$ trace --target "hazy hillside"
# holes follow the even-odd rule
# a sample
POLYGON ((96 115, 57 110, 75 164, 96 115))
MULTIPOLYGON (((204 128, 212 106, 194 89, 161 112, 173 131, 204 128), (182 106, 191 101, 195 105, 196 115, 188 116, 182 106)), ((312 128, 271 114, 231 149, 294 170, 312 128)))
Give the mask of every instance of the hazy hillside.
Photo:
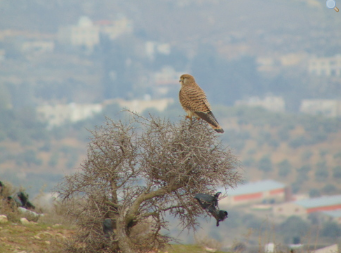
MULTIPOLYGON (((339 181, 341 177, 341 169, 339 165, 341 158, 341 120, 295 114, 282 114, 269 112, 259 108, 227 107, 222 106, 212 108, 226 132, 220 137, 224 143, 232 148, 233 153, 237 154, 241 162, 243 172, 245 180, 255 180, 272 178, 291 186, 294 193, 308 193, 314 196, 321 194, 334 194, 340 192, 339 181)), ((61 180, 62 175, 74 172, 80 165, 86 154, 87 138, 91 135, 86 129, 92 129, 104 121, 103 114, 98 117, 81 122, 49 130, 43 139, 27 138, 10 141, 9 137, 1 142, 2 151, 0 159, 2 169, 0 173, 1 180, 9 181, 18 186, 23 185, 31 195, 33 203, 35 194, 46 184, 48 191, 61 180)), ((264 214, 251 214, 249 208, 232 209, 228 207, 229 217, 217 228, 212 219, 201 218, 201 228, 195 236, 207 236, 231 245, 237 242, 244 242, 250 245, 257 246, 261 237, 265 242, 271 231, 277 231, 276 240, 280 243, 286 243, 292 240, 292 228, 296 226, 304 227, 304 232, 318 231, 314 224, 309 221, 280 219, 272 220, 264 220, 264 214)), ((4 249, 11 249, 13 244, 18 245, 22 249, 38 246, 34 243, 24 247, 19 236, 22 231, 26 231, 29 236, 33 236, 45 229, 45 225, 37 228, 34 233, 22 228, 16 229, 6 228, 5 233, 12 230, 11 237, 6 236, 4 249)), ((193 233, 181 232, 176 225, 177 221, 170 221, 173 225, 170 232, 173 236, 178 237, 185 243, 194 243, 193 233)), ((152 112, 176 121, 184 115, 177 103, 161 114, 152 112)), ((118 109, 106 114, 117 120, 118 109)), ((319 241, 325 243, 332 240, 326 236, 320 236, 319 241)), ((144 111, 145 116, 152 111, 144 111)), ((44 244, 43 248, 49 247, 44 244)))
POLYGON ((293 192, 309 193, 311 191, 323 194, 334 194, 341 191, 341 189, 338 183, 340 179, 341 173, 340 160, 341 162, 341 120, 303 115, 270 113, 259 109, 235 108, 224 108, 224 110, 219 110, 220 114, 230 115, 224 119, 224 126, 228 129, 222 138, 239 154, 243 165, 246 179, 252 181, 267 178, 273 178, 292 186, 293 192))
POLYGON ((340 53, 339 45, 341 33, 339 29, 341 22, 337 14, 326 8, 323 3, 316 1, 279 1, 250 0, 234 1, 210 0, 194 1, 186 0, 170 1, 166 0, 153 2, 147 0, 137 1, 111 1, 107 0, 98 2, 92 0, 82 1, 71 1, 44 2, 36 0, 29 2, 19 0, 14 2, 9 0, 3 0, 0 4, 0 29, 7 29, 31 30, 52 33, 56 32, 59 26, 76 23, 80 15, 87 15, 96 20, 103 19, 112 19, 118 14, 124 14, 133 19, 136 32, 141 36, 172 43, 172 45, 178 44, 190 51, 200 43, 205 42, 216 44, 223 48, 226 43, 241 43, 247 46, 246 52, 254 54, 299 51, 320 48, 319 53, 329 52, 340 53), (328 49, 324 46, 328 42, 328 49))
MULTIPOLYGON (((341 169, 339 165, 341 160, 341 119, 332 119, 294 114, 282 114, 268 112, 262 109, 221 107, 215 107, 215 112, 226 132, 221 137, 223 141, 233 149, 241 161, 246 180, 259 180, 263 178, 273 178, 292 186, 294 192, 307 193, 314 189, 316 194, 331 194, 341 191, 338 181, 341 176, 341 169)), ((48 189, 59 181, 64 174, 68 174, 80 166, 81 161, 85 158, 88 138, 92 135, 86 129, 93 129, 95 125, 100 125, 104 120, 104 115, 75 124, 57 128, 46 133, 44 139, 20 138, 16 141, 5 139, 0 143, 3 151, 0 158, 2 169, 0 175, 10 181, 27 186, 30 193, 37 193, 42 186, 47 183, 48 189)), ((171 117, 172 120, 178 120, 183 114, 177 104, 167 110, 162 116, 171 117)), ((117 119, 118 108, 105 114, 117 119)), ((148 110, 144 113, 147 117, 148 110)))
MULTIPOLYGON (((188 72, 194 75, 198 83, 206 93, 215 115, 226 132, 218 137, 239 158, 244 180, 253 181, 272 178, 290 186, 294 194, 306 194, 312 196, 341 194, 341 117, 329 118, 322 116, 310 116, 299 112, 302 101, 306 99, 341 99, 341 76, 334 71, 334 75, 315 74, 309 70, 309 62, 316 57, 325 65, 322 58, 341 55, 341 14, 326 8, 325 1, 315 0, 159 0, 155 1, 147 0, 71 0, 46 1, 40 0, 0 0, 0 181, 10 182, 17 187, 25 188, 33 202, 40 191, 51 192, 64 176, 79 170, 86 156, 91 130, 105 122, 105 116, 117 121, 124 117, 118 104, 110 104, 114 99, 156 101, 160 99, 174 99, 174 103, 162 112, 150 108, 141 113, 148 118, 150 113, 175 121, 185 118, 185 114, 177 100, 180 87, 176 81, 180 73, 188 72), (43 105, 103 105, 103 112, 72 124, 70 117, 64 124, 51 127, 37 112, 43 105), (61 41, 57 34, 61 27, 76 26, 83 15, 99 30, 97 43, 92 46, 61 41), (234 106, 236 102, 254 97, 261 99, 267 96, 275 96, 285 102, 285 111, 277 113, 258 108, 234 106), (126 20, 130 31, 113 38, 103 31, 102 24, 112 24, 121 19, 126 20)), ((291 243, 294 232, 306 243, 314 242, 323 244, 334 243, 341 234, 341 227, 331 222, 319 223, 312 216, 307 220, 293 217, 270 220, 271 211, 253 211, 248 207, 228 208, 229 217, 217 228, 213 219, 202 217, 196 236, 207 236, 223 242, 230 248, 241 242, 256 248, 272 239, 283 244, 291 243)), ((16 216, 10 223, 0 226, 0 252, 32 251, 41 252, 59 248, 64 239, 74 233, 74 228, 67 225, 53 227, 58 221, 47 215, 32 227, 19 224, 16 216)), ((171 225, 169 233, 186 243, 195 244, 193 233, 181 232, 175 220, 170 220, 171 225)), ((200 252, 198 246, 175 246, 170 252, 200 252)), ((340 67, 333 58, 327 63, 335 68, 340 67)))

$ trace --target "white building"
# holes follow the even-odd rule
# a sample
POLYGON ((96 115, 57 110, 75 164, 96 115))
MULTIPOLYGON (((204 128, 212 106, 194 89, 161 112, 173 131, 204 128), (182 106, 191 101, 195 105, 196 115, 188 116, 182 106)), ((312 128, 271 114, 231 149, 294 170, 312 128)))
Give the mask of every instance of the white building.
POLYGON ((341 224, 341 209, 335 209, 337 210, 326 211, 322 211, 321 213, 322 215, 324 220, 327 221, 331 221, 335 222, 339 224, 341 224))
POLYGON ((265 200, 273 200, 277 202, 279 201, 281 202, 285 200, 286 194, 286 186, 282 183, 272 180, 263 180, 265 181, 252 182, 240 185, 233 189, 228 190, 227 193, 228 196, 220 201, 218 202, 222 205, 233 206, 240 205, 244 205, 257 203, 261 203, 265 200))
POLYGON ((164 66, 160 71, 153 74, 153 79, 154 83, 158 86, 167 85, 176 85, 180 87, 179 84, 179 80, 181 75, 185 73, 183 72, 178 72, 173 69, 173 67, 168 66, 164 66))
POLYGON ((336 210, 341 209, 341 195, 334 195, 332 196, 325 196, 317 198, 307 199, 290 202, 277 205, 273 208, 273 214, 276 216, 280 216, 287 217, 295 215, 298 216, 307 217, 308 214, 316 212, 327 211, 332 211, 336 210))
POLYGON ((42 53, 46 53, 53 52, 55 46, 53 41, 48 41, 41 40, 37 41, 28 41, 24 42, 21 46, 21 51, 25 53, 38 53, 38 54, 42 53))
POLYGON ((84 16, 79 19, 79 20, 77 25, 71 26, 61 27, 58 32, 58 39, 61 43, 66 44, 70 44, 74 46, 85 46, 90 49, 92 49, 95 45, 99 43, 100 37, 100 33, 99 35, 100 30, 99 27, 94 25, 90 18, 84 16))
POLYGON ((106 34, 111 40, 113 40, 120 36, 124 34, 129 34, 133 32, 133 22, 125 17, 123 16, 113 21, 109 20, 103 20, 97 21, 94 23, 99 29, 100 33, 106 34))
POLYGON ((182 72, 175 71, 173 67, 167 66, 165 66, 158 72, 153 73, 151 77, 152 81, 155 85, 154 90, 155 93, 159 95, 165 95, 174 87, 180 88, 179 81, 181 75, 185 73, 186 73, 186 71, 182 72))
POLYGON ((258 97, 251 97, 245 100, 239 100, 235 102, 235 106, 246 105, 246 106, 255 107, 261 107, 270 111, 280 112, 284 112, 285 110, 285 102, 283 98, 282 97, 272 96, 267 96, 263 99, 262 99, 258 97))
POLYGON ((341 76, 341 55, 337 55, 333 57, 315 58, 311 59, 308 64, 308 72, 311 74, 319 76, 341 76))
POLYGON ((86 46, 89 50, 99 43, 101 33, 106 35, 112 40, 113 40, 122 35, 132 33, 133 29, 133 25, 132 21, 122 16, 115 20, 102 20, 94 22, 88 17, 82 16, 79 20, 77 25, 68 26, 60 28, 58 32, 58 39, 60 43, 66 44, 70 44, 74 46, 86 46))
POLYGON ((336 117, 341 116, 341 100, 323 99, 306 99, 301 101, 300 112, 309 114, 314 115, 323 115, 329 117, 336 117))
POLYGON ((150 59, 153 59, 155 54, 157 53, 165 55, 169 55, 171 52, 171 48, 170 44, 151 41, 147 41, 145 44, 145 51, 147 55, 150 59))
POLYGON ((159 111, 164 111, 168 106, 174 102, 175 101, 171 98, 167 98, 163 99, 159 99, 149 100, 151 99, 141 100, 136 99, 128 101, 121 99, 113 99, 112 102, 117 103, 120 107, 129 109, 130 110, 135 112, 140 113, 147 109, 152 108, 153 108, 159 111))
POLYGON ((98 113, 99 113, 103 110, 103 106, 100 104, 81 104, 69 103, 71 104, 47 105, 40 106, 36 109, 40 118, 47 121, 49 127, 61 125, 67 122, 76 122, 93 116, 98 113))
POLYGON ((339 252, 338 248, 338 244, 335 244, 325 247, 315 250, 311 251, 311 253, 337 253, 339 252))

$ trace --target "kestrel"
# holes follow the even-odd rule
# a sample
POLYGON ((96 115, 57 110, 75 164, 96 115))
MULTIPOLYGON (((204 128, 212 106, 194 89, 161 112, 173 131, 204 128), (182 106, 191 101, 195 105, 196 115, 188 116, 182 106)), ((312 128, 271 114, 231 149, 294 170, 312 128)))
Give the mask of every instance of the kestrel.
POLYGON ((213 114, 209 103, 204 92, 195 81, 194 77, 188 74, 183 74, 180 78, 179 82, 181 83, 181 88, 179 94, 179 99, 181 104, 183 108, 187 113, 186 117, 192 119, 193 115, 204 120, 218 133, 223 133, 224 131, 220 126, 217 120, 213 114))

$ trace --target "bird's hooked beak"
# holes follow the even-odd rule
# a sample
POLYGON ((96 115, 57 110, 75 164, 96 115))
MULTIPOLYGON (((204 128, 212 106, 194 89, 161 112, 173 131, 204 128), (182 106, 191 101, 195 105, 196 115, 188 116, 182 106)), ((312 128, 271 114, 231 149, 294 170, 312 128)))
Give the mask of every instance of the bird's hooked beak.
POLYGON ((180 84, 182 80, 180 78, 179 82, 180 84))

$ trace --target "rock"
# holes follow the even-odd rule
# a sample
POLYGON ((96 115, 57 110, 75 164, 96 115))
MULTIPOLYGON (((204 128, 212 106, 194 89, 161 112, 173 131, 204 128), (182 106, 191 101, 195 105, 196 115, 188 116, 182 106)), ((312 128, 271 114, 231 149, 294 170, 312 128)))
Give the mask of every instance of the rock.
POLYGON ((45 214, 39 214, 30 210, 26 209, 22 207, 18 207, 18 211, 26 216, 27 219, 31 221, 31 220, 36 221, 41 217, 45 216, 43 215, 45 214))
POLYGON ((0 215, 0 223, 7 223, 8 221, 7 216, 5 215, 0 215))
POLYGON ((32 225, 37 224, 37 222, 29 221, 25 218, 21 218, 20 220, 21 224, 26 225, 32 225))
POLYGON ((205 246, 205 250, 208 252, 216 252, 217 250, 217 249, 206 247, 205 246))
POLYGON ((7 241, 7 237, 0 237, 0 241, 7 241))
POLYGON ((60 233, 55 234, 56 237, 60 237, 62 239, 67 239, 66 236, 65 236, 60 233))
POLYGON ((34 238, 39 240, 42 239, 38 236, 40 235, 35 235, 34 238))
POLYGON ((25 218, 20 218, 20 220, 21 224, 25 225, 29 225, 31 223, 25 218))
POLYGON ((49 237, 53 237, 53 235, 51 233, 47 232, 43 232, 40 234, 51 236, 49 237))

